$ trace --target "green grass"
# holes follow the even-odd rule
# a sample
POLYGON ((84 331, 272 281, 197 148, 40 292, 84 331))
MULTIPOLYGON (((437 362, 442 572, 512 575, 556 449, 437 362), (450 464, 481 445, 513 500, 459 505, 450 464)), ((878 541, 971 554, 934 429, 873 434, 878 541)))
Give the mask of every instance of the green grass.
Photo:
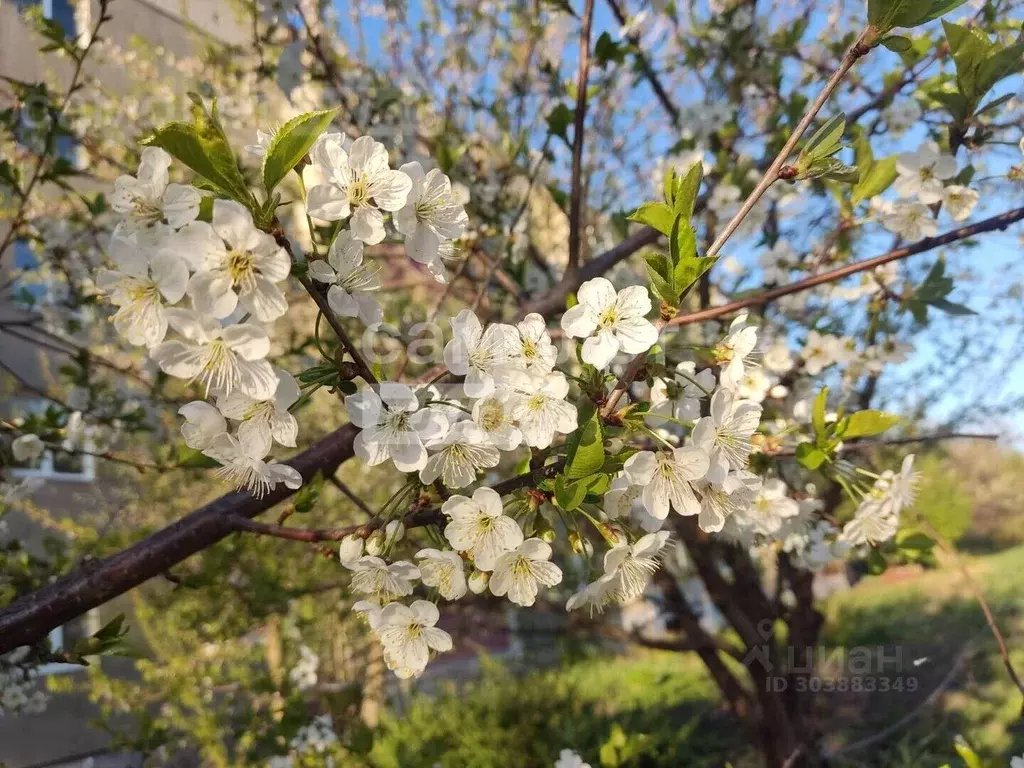
MULTIPOLYGON (((847 593, 836 595, 826 605, 825 644, 835 647, 886 645, 903 647, 904 675, 917 678, 919 689, 914 694, 892 693, 826 699, 825 729, 830 745, 836 747, 871 735, 913 711, 918 715, 898 733, 866 750, 849 753, 850 764, 900 766, 960 765, 951 744, 955 734, 962 734, 984 756, 997 765, 1006 765, 1007 755, 1024 753, 1024 732, 1020 720, 1022 696, 1008 676, 981 609, 960 572, 952 563, 894 584, 892 574, 869 578, 847 593), (945 681, 955 660, 963 656, 963 667, 932 705, 921 706, 921 702, 945 681), (914 659, 926 660, 914 667, 914 659)), ((1009 647, 1011 659, 1018 670, 1024 669, 1024 545, 997 554, 965 559, 987 599, 1009 647)))
MULTIPOLYGON (((747 735, 721 711, 715 687, 694 654, 639 652, 621 656, 586 658, 549 671, 524 673, 486 661, 482 678, 471 686, 448 686, 436 696, 415 696, 404 709, 387 714, 373 753, 373 765, 382 768, 520 768, 551 765, 563 747, 576 749, 597 768, 599 752, 617 724, 630 738, 631 758, 620 765, 653 768, 758 765, 747 735)), ((823 607, 826 616, 825 647, 884 646, 902 648, 902 671, 888 667, 885 675, 917 679, 915 692, 821 695, 817 712, 828 747, 835 749, 872 735, 915 710, 918 716, 886 740, 840 757, 836 765, 900 767, 962 765, 952 748, 955 734, 962 734, 993 765, 1007 765, 1007 755, 1024 753, 1024 731, 1018 721, 1022 697, 1007 676, 980 609, 956 568, 950 565, 931 572, 892 571, 881 577, 867 577, 850 591, 832 597, 823 607), (964 666, 933 705, 920 704, 946 678, 954 659, 964 653, 964 666)), ((983 588, 1008 641, 1016 667, 1024 668, 1024 545, 996 554, 966 560, 983 588)))

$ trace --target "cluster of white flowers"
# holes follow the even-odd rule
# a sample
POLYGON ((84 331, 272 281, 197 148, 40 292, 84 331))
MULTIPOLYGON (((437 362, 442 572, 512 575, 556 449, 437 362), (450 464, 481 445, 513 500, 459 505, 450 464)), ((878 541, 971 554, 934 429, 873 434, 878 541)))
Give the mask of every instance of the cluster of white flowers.
POLYGON ((307 646, 303 645, 300 649, 300 658, 289 673, 289 680, 300 690, 306 690, 315 686, 318 680, 319 656, 307 646))
POLYGON ((927 141, 915 151, 900 154, 896 164, 897 177, 893 187, 900 200, 893 202, 877 198, 872 202, 881 215, 882 224, 889 230, 910 240, 916 240, 937 234, 938 224, 930 207, 938 204, 956 221, 963 221, 970 216, 979 199, 978 192, 953 181, 958 172, 956 159, 951 155, 943 153, 933 141, 927 141))
POLYGON ((879 544, 889 540, 897 533, 901 510, 913 503, 920 474, 913 471, 914 454, 905 457, 898 474, 888 469, 880 475, 857 509, 852 519, 844 525, 840 540, 850 546, 879 544))
POLYGON ((45 710, 48 702, 48 696, 45 691, 38 690, 38 672, 36 666, 23 664, 30 650, 29 646, 23 646, 0 658, 0 715, 37 714, 45 710))
MULTIPOLYGON (((270 365, 268 324, 285 314, 288 304, 282 285, 293 267, 288 251, 271 235, 256 227, 251 212, 237 202, 215 198, 209 223, 199 218, 203 194, 193 186, 169 183, 170 156, 161 148, 144 149, 137 175, 117 178, 111 205, 123 217, 113 233, 108 252, 114 268, 101 271, 96 283, 118 309, 113 318, 114 327, 129 343, 147 347, 151 358, 169 375, 201 384, 216 406, 198 399, 180 408, 186 444, 221 463, 221 474, 260 497, 280 483, 294 489, 302 484, 300 473, 268 458, 274 443, 295 448, 298 426, 289 411, 301 394, 293 376, 270 365), (165 339, 170 329, 180 338, 165 339)), ((436 169, 426 172, 417 161, 392 171, 385 146, 366 135, 350 142, 343 133, 320 135, 310 152, 312 163, 303 169, 308 214, 320 220, 347 223, 347 229, 338 228, 325 259, 309 261, 309 276, 327 286, 327 301, 340 317, 357 317, 372 329, 380 324, 384 314, 372 294, 382 285, 363 265, 363 244, 377 244, 385 237, 384 212, 393 212, 394 227, 405 237, 409 256, 427 267, 437 279, 444 279, 442 256, 466 227, 467 217, 446 176, 436 169)), ((444 433, 455 448, 478 439, 480 433, 467 425, 450 435, 441 416, 424 413, 426 438, 444 433)), ((260 131, 251 152, 265 155, 274 136, 260 131)))
POLYGON ((549 448, 556 435, 570 434, 577 426, 577 408, 565 400, 570 387, 564 374, 553 370, 557 353, 541 316, 532 314, 517 325, 491 324, 485 329, 472 311, 464 310, 451 321, 453 337, 444 348, 444 358, 451 373, 465 378, 461 387, 452 387, 443 400, 435 387, 412 388, 398 382, 386 382, 345 398, 350 421, 361 429, 354 444, 356 455, 372 467, 390 460, 402 472, 417 472, 424 485, 439 480, 448 488, 461 488, 473 483, 479 471, 497 466, 501 452, 513 451, 524 444, 535 448, 549 448), (467 408, 460 402, 464 395, 473 405, 467 408))

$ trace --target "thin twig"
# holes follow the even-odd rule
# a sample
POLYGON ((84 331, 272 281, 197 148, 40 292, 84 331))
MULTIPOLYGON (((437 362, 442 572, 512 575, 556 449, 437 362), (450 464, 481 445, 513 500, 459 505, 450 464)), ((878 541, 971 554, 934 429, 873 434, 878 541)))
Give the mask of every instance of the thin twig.
MULTIPOLYGON (((953 432, 902 438, 869 440, 863 440, 854 442, 844 443, 836 450, 840 453, 867 451, 882 446, 894 446, 936 442, 960 439, 995 441, 1001 437, 997 434, 961 433, 951 433, 953 432)), ((794 456, 796 452, 792 449, 769 453, 774 457, 783 457, 794 456)))
POLYGON ((574 119, 574 130, 572 150, 571 189, 569 220, 570 227, 567 274, 573 274, 578 271, 581 258, 582 239, 581 235, 583 202, 585 195, 585 184, 582 171, 584 139, 584 127, 587 105, 587 91, 590 61, 590 43, 591 29, 594 7, 594 0, 586 0, 581 25, 577 82, 577 98, 574 119))
POLYGON ((335 474, 328 477, 329 482, 330 482, 366 514, 372 517, 374 513, 364 501, 357 495, 335 474))
POLYGON ((671 327, 681 326, 729 315, 746 308, 767 304, 785 296, 796 293, 898 260, 962 240, 984 232, 1003 230, 1010 225, 1024 218, 1024 206, 989 218, 968 226, 958 228, 933 237, 929 237, 869 259, 857 262, 786 285, 777 287, 724 305, 674 317, 666 325, 671 327))
POLYGON ((307 276, 301 276, 297 280, 302 284, 314 301, 348 353, 352 358, 360 374, 366 382, 372 385, 379 382, 354 343, 348 335, 322 291, 307 276))
MULTIPOLYGON (((58 109, 50 113, 50 124, 44 139, 44 146, 48 148, 52 146, 56 138, 59 123, 67 109, 74 94, 78 89, 85 61, 98 37, 99 29, 109 18, 106 14, 108 0, 104 0, 100 4, 100 13, 99 18, 93 28, 85 47, 79 55, 75 57, 75 64, 68 87, 58 109)), ((9 228, 0 244, 0 264, 10 245, 18 234, 24 222, 31 194, 43 175, 43 167, 48 156, 44 153, 40 157, 27 184, 24 189, 19 190, 19 204, 9 228)))
MULTIPOLYGON (((740 208, 719 234, 706 252, 707 257, 715 257, 763 195, 779 177, 779 172, 812 122, 836 89, 846 74, 870 49, 866 41, 875 33, 872 27, 862 33, 844 56, 840 65, 802 117, 787 141, 740 208)), ((646 356, 642 352, 633 358, 611 392, 602 410, 602 415, 607 416, 613 412, 622 396, 643 366, 646 356)), ((659 333, 669 324, 663 319, 659 319, 655 324, 659 333)))

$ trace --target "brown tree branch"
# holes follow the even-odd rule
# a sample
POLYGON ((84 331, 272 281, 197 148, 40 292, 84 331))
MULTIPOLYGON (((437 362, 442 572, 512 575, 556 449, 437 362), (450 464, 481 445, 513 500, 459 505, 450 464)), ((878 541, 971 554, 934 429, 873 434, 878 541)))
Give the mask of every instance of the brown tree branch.
MULTIPOLYGON (((646 55, 639 47, 639 36, 632 32, 626 37, 636 48, 635 55, 637 62, 644 77, 649 83, 659 102, 668 114, 674 127, 678 127, 680 122, 680 111, 672 100, 646 55)), ((606 0, 618 23, 624 27, 628 24, 628 19, 620 4, 615 0, 606 0)))
POLYGON ((569 221, 570 227, 568 260, 566 275, 574 275, 578 270, 581 259, 582 239, 581 235, 583 202, 585 195, 585 183, 582 172, 584 137, 584 127, 587 105, 587 93, 590 59, 590 46, 591 28, 594 9, 594 0, 586 0, 581 25, 578 69, 576 86, 577 90, 572 151, 571 190, 569 221))
POLYGON ((666 324, 671 327, 686 325, 731 314, 743 309, 770 303, 782 297, 796 293, 892 262, 962 240, 989 231, 1002 230, 1024 218, 1024 207, 1014 209, 967 226, 961 227, 933 237, 929 237, 869 259, 857 262, 786 285, 777 287, 724 305, 674 317, 666 324))
MULTIPOLYGON (((160 574, 236 531, 236 518, 252 518, 292 495, 293 491, 280 484, 273 491, 258 499, 244 492, 233 492, 221 497, 128 548, 109 557, 86 564, 37 591, 21 597, 0 611, 0 655, 24 644, 36 643, 55 628, 160 574)), ((353 425, 346 425, 319 441, 287 463, 300 472, 305 482, 309 482, 319 469, 332 474, 340 464, 353 455, 353 441, 358 431, 353 425)))

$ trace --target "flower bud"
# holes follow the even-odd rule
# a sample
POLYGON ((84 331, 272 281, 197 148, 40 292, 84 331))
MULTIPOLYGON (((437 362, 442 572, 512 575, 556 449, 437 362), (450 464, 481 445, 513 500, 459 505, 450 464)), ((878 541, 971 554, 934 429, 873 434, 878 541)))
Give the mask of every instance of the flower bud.
POLYGON ((355 560, 361 556, 363 552, 364 541, 361 537, 355 534, 350 534, 343 538, 339 547, 339 559, 342 564, 346 564, 355 560))
POLYGON ((367 539, 365 545, 367 554, 379 557, 385 550, 386 535, 383 530, 377 529, 367 539))
POLYGON ((480 571, 474 569, 468 580, 468 588, 475 594, 482 594, 487 588, 490 576, 487 572, 480 571))
POLYGON ((594 546, 577 531, 571 531, 568 536, 569 545, 575 553, 588 556, 592 555, 594 546))
POLYGON ((405 530, 404 523, 400 520, 394 520, 387 523, 385 527, 385 550, 388 551, 404 538, 405 530))

